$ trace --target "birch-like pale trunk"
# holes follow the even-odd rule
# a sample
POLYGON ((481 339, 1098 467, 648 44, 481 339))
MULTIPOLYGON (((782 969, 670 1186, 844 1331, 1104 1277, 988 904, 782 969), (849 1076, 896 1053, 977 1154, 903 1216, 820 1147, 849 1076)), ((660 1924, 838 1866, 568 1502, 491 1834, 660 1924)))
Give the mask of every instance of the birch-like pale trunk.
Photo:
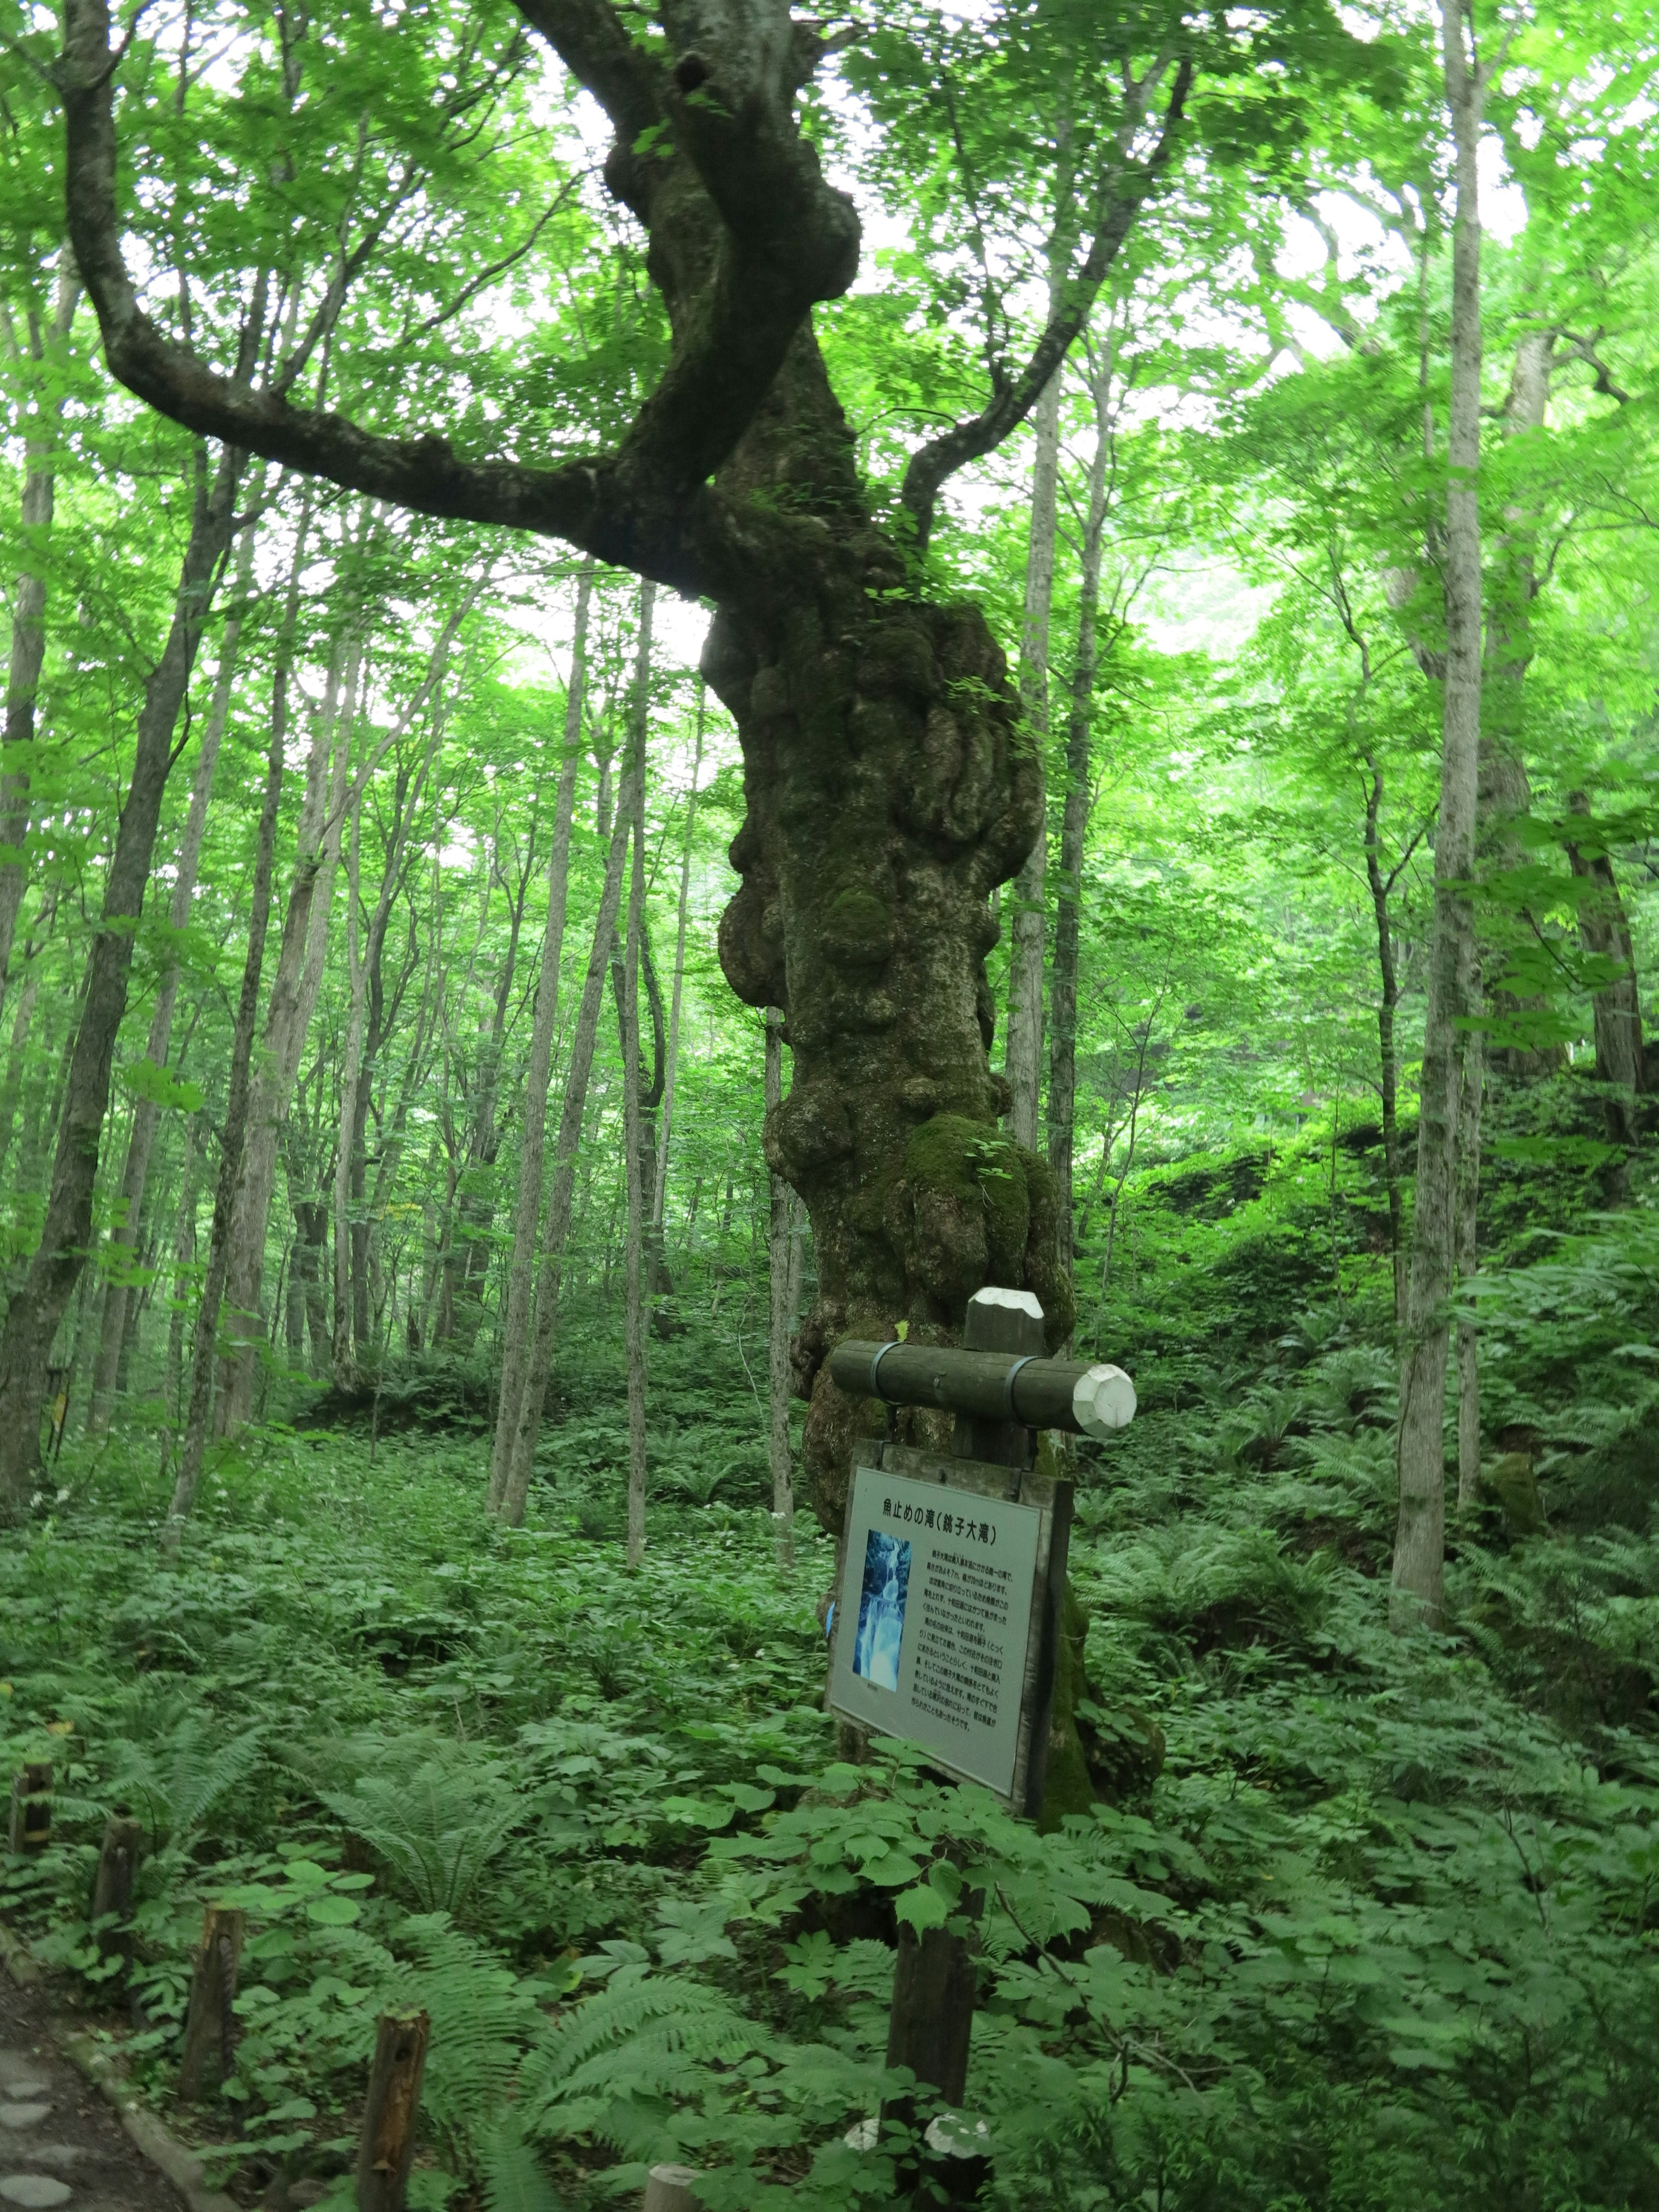
MULTIPOLYGON (((1036 442, 1028 545, 1019 687, 1025 742, 1035 748, 1042 787, 1049 726, 1049 657, 1056 534, 1060 408, 1063 373, 1057 369, 1032 412, 1036 442)), ((1011 906, 1007 1031, 1004 1072, 1012 1097, 1007 1113, 1008 1133, 1022 1146, 1033 1149, 1036 1143, 1042 1045, 1047 827, 1040 830, 1014 883, 1011 906)))
POLYGON ((1435 854, 1435 893, 1419 1097, 1419 1133, 1402 1357, 1398 1453, 1399 1514, 1392 1572, 1391 1616, 1398 1626, 1440 1621, 1443 1615, 1445 1486, 1444 1419, 1449 1327, 1447 1304, 1455 1265, 1459 1132, 1462 1112, 1467 1013, 1475 963, 1473 887, 1480 754, 1482 662, 1482 580, 1479 484, 1481 344, 1480 223, 1477 161, 1484 88, 1463 0, 1441 0, 1445 88, 1455 144, 1456 214, 1453 240, 1451 364, 1444 565, 1446 629, 1440 793, 1435 854))
POLYGON ((611 830, 599 908, 571 1046, 571 1054, 555 1149, 554 1172, 542 1243, 542 1261, 536 1289, 535 1321, 529 1364, 498 1515, 507 1526, 522 1525, 556 1337, 559 1291, 571 1219, 584 1115, 605 988, 621 904, 623 878, 633 805, 631 790, 623 792, 611 830))
POLYGON ((276 835, 284 760, 289 672, 280 658, 275 676, 265 786, 258 831, 246 952, 234 1024, 210 1252, 196 1322, 191 1387, 178 1472, 162 1537, 163 1557, 176 1559, 185 1522, 191 1510, 205 1455, 216 1364, 214 1350, 226 1273, 229 1236, 246 1133, 263 957, 270 908, 276 835))
POLYGON ((625 1285, 625 1338, 628 1382, 629 1461, 627 1506, 626 1565, 635 1569, 643 1557, 647 1470, 645 1304, 647 1293, 646 1218, 647 1195, 644 1188, 639 998, 645 906, 644 808, 644 750, 648 714, 653 585, 647 579, 641 586, 639 628, 628 773, 631 860, 623 957, 623 1030, 627 1210, 625 1285))
POLYGON ((546 1116, 568 902, 574 793, 580 760, 586 672, 586 638, 595 568, 590 559, 579 571, 571 665, 562 736, 562 755, 548 880, 549 892, 525 1085, 519 1181, 513 1237, 503 1297, 501 1377, 489 1486, 489 1510, 498 1512, 504 1494, 526 1382, 533 1316, 537 1235, 544 1190, 546 1116))
POLYGON ((366 1009, 367 975, 362 940, 361 907, 361 848, 362 795, 346 828, 346 960, 348 977, 348 1010, 340 1088, 340 1120, 337 1142, 332 1200, 333 1322, 331 1367, 336 1385, 348 1384, 352 1377, 352 1310, 350 1271, 350 1206, 352 1158, 366 1009))
MULTIPOLYGON (((242 531, 237 552, 233 596, 225 623, 213 691, 198 755, 185 823, 179 844, 169 918, 171 929, 182 933, 189 923, 217 761, 231 704, 245 615, 252 592, 256 520, 242 531)), ((108 1426, 132 1293, 127 1276, 140 1221, 161 1109, 149 1098, 136 1102, 123 1178, 120 1217, 110 1237, 115 1279, 105 1284, 99 1341, 88 1407, 87 1431, 96 1434, 108 1426)), ((166 1066, 183 969, 174 961, 163 975, 146 1041, 145 1058, 156 1067, 166 1066)), ((296 600, 299 556, 290 586, 287 635, 291 636, 296 600)), ((252 501, 259 505, 264 473, 262 468, 252 481, 252 501)), ((309 495, 298 536, 301 551, 308 532, 309 495)))
MULTIPOLYGON (((793 1193, 783 1177, 769 1172, 769 1312, 768 1378, 769 1443, 776 1556, 781 1569, 793 1562, 794 1489, 789 1418, 791 1389, 790 1334, 793 1315, 791 1264, 793 1193)), ((768 1119, 776 1117, 782 1100, 782 1035, 786 1017, 781 1009, 769 1008, 765 1016, 764 1095, 768 1119)))
POLYGON ((362 651, 355 641, 331 655, 321 707, 313 721, 295 843, 295 858, 247 1112, 247 1131, 228 1242, 224 1307, 229 1343, 222 1356, 215 1426, 227 1435, 250 1419, 252 1405, 264 1246, 279 1147, 313 1008, 321 984, 326 923, 339 852, 338 824, 343 816, 362 651))
POLYGON ((1067 1238, 1073 1238, 1073 1175, 1076 1098, 1076 1040, 1080 951, 1081 879, 1091 799, 1094 685, 1098 661, 1098 611, 1112 444, 1110 385, 1112 357, 1109 350, 1091 375, 1091 389, 1097 420, 1097 441, 1091 460, 1079 586, 1077 641, 1070 687, 1051 1000, 1050 1070, 1047 1127, 1048 1162, 1056 1176, 1060 1218, 1067 1238))
POLYGON ((455 635, 483 586, 481 581, 465 592, 433 648, 421 686, 353 776, 352 757, 362 663, 362 642, 354 637, 343 653, 333 657, 309 758, 295 869, 248 1113, 248 1130, 230 1236, 225 1297, 228 1336, 215 1422, 218 1434, 229 1434, 251 1419, 263 1328, 259 1311, 266 1237, 280 1146, 307 1032, 322 986, 336 876, 341 860, 344 825, 384 758, 430 701, 445 673, 455 635))
POLYGON ((441 744, 444 715, 434 708, 428 741, 414 769, 399 769, 382 858, 381 880, 374 908, 363 929, 361 857, 362 817, 368 785, 362 777, 354 787, 347 837, 347 931, 348 1020, 344 1043, 332 1209, 335 1298, 331 1369, 337 1383, 349 1383, 356 1377, 356 1358, 370 1334, 362 1235, 354 1242, 354 1196, 360 1200, 365 1125, 382 1012, 381 967, 392 906, 403 878, 403 852, 421 799, 428 771, 441 744))
MULTIPOLYGON (((64 383, 55 393, 48 389, 27 421, 23 441, 24 481, 18 516, 27 564, 18 575, 14 597, 5 700, 3 753, 0 757, 0 1006, 3 1006, 18 918, 28 874, 24 850, 30 819, 30 772, 37 701, 45 655, 47 582, 38 560, 42 541, 50 531, 54 516, 58 445, 69 389, 64 383)), ((0 331, 15 362, 27 361, 34 374, 61 362, 82 291, 78 271, 66 246, 60 254, 53 313, 43 330, 38 314, 29 313, 27 346, 18 341, 9 310, 0 310, 0 331)))

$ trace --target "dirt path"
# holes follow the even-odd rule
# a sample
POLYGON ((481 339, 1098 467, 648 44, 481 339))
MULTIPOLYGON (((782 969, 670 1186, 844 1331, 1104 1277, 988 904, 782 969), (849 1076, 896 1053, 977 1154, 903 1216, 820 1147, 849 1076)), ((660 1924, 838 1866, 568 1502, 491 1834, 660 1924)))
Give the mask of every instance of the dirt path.
POLYGON ((46 2008, 38 1988, 21 1988, 0 1968, 0 2212, 182 2212, 183 2199, 131 2142, 102 2096, 56 2051, 46 2008))

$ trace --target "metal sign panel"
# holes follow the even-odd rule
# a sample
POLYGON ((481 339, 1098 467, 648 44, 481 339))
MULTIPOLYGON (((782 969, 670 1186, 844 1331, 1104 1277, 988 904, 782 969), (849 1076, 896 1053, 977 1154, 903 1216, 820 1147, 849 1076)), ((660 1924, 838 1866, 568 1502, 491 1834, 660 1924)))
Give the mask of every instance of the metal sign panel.
POLYGON ((1005 1798, 1013 1796, 1040 1566, 1046 1569, 1043 1514, 1039 1507, 866 1466, 855 1468, 848 1514, 845 1564, 836 1610, 830 1706, 868 1729, 917 1743, 953 1775, 982 1783, 1005 1798))

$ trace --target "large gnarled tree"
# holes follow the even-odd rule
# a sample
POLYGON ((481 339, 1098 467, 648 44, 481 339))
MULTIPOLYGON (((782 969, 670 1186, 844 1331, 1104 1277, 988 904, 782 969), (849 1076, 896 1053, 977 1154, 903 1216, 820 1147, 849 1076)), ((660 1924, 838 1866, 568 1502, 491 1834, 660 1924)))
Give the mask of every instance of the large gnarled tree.
POLYGON ((812 309, 846 293, 859 265, 860 226, 849 198, 826 180, 798 110, 832 41, 778 0, 666 0, 647 14, 595 0, 518 0, 521 14, 605 110, 613 135, 605 181, 649 235, 648 266, 672 331, 667 365, 615 448, 534 459, 470 458, 427 425, 397 436, 254 391, 187 349, 145 314, 122 256, 107 0, 70 0, 60 82, 68 118, 70 228, 114 374, 137 394, 198 433, 422 513, 541 532, 716 607, 703 668, 740 731, 748 812, 731 855, 742 880, 720 933, 725 973, 743 1001, 787 1010, 793 1088, 768 1120, 768 1157, 806 1200, 816 1240, 821 1291, 797 1343, 796 1383, 809 1397, 806 1477, 820 1515, 836 1516, 855 1407, 832 1388, 823 1358, 840 1334, 947 1335, 987 1279, 1035 1289, 1059 1340, 1070 1327, 1070 1290, 1049 1171, 997 1132, 1007 1088, 990 1070, 992 891, 1015 874, 1040 829, 1040 777, 1000 647, 976 608, 927 595, 927 544, 939 490, 955 471, 991 452, 1023 423, 1086 318, 1101 284, 1177 146, 1199 64, 1243 70, 1252 57, 1223 19, 1170 8, 1158 21, 1015 4, 1020 36, 1069 40, 1064 67, 1091 125, 1077 131, 1066 168, 1077 247, 1054 279, 1048 313, 1017 341, 1007 319, 988 335, 987 399, 911 456, 895 515, 879 521, 812 327, 812 309))

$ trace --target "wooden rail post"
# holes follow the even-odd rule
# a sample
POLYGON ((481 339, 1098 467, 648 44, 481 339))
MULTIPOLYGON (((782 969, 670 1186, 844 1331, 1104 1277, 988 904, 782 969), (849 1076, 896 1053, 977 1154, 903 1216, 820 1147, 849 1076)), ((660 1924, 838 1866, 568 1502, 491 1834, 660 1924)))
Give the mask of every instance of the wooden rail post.
POLYGON ((358 2212, 404 2212, 415 2146, 415 2126, 430 2033, 429 2016, 424 2010, 383 2014, 379 2021, 355 2176, 358 2212))
POLYGON ((655 2165, 650 2171, 641 2205, 641 2212, 702 2212, 699 2199, 694 2195, 692 2185, 697 2177, 696 2169, 672 2163, 655 2165))
POLYGON ((246 1919, 242 1911, 209 1904, 205 1909, 202 1936, 196 1953, 177 2091, 180 2100, 196 2100, 228 2078, 234 2066, 236 2034, 234 2005, 246 1919))
MULTIPOLYGON (((131 1914, 136 1872, 142 1855, 143 1833, 142 1826, 123 1805, 107 1817, 91 1898, 91 1917, 94 1923, 112 1916, 124 1923, 131 1914)), ((103 1955, 127 1954, 129 1945, 118 1929, 103 1931, 98 1938, 103 1955)))
MULTIPOLYGON (((935 1927, 918 1936, 909 1926, 901 1924, 886 2058, 889 2068, 905 2067, 936 2095, 927 2101, 959 2111, 964 2099, 976 1989, 976 1946, 968 1936, 935 1927)), ((969 1304, 963 1349, 1036 1359, 1044 1350, 1042 1312, 1035 1297, 981 1293, 969 1304)), ((1022 1421, 959 1413, 953 1442, 957 1457, 1020 1469, 1031 1465, 1034 1432, 1022 1421)), ((902 2169, 902 2186, 915 2189, 928 2168, 949 2204, 974 2203, 988 2171, 981 2157, 953 2155, 949 2148, 929 2158, 925 2151, 902 2169)), ((882 2120, 915 2129, 921 2120, 916 2095, 891 2100, 883 2107, 882 2120)), ((962 1899, 963 1916, 975 1921, 982 1907, 982 1893, 975 1892, 962 1899)))
POLYGON ((9 1809, 9 1846, 13 1854, 22 1855, 44 1850, 51 1841, 53 1768, 50 1761, 36 1761, 24 1764, 14 1777, 9 1809))

